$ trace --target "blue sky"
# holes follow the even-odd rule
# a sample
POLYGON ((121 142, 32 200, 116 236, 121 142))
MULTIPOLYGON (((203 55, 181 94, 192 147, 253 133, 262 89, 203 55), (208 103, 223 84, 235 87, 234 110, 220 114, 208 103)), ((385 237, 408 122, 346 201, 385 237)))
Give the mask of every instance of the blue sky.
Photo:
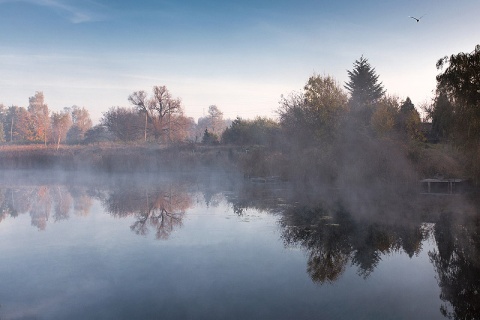
POLYGON ((409 95, 416 106, 431 100, 435 87, 436 61, 444 55, 472 51, 480 41, 480 0, 455 1, 302 1, 266 0, 225 1, 209 0, 197 1, 29 0, 0 0, 0 104, 25 106, 36 91, 43 91, 51 111, 74 105, 87 107, 96 122, 110 106, 128 106, 128 94, 138 90, 150 91, 154 85, 166 85, 173 95, 181 98, 187 115, 198 119, 214 103, 229 117, 253 118, 258 115, 274 117, 281 96, 300 90, 312 73, 332 75, 342 86, 355 60, 364 55, 376 70, 388 93, 404 98, 409 95), (418 24, 407 16, 424 16, 418 24))

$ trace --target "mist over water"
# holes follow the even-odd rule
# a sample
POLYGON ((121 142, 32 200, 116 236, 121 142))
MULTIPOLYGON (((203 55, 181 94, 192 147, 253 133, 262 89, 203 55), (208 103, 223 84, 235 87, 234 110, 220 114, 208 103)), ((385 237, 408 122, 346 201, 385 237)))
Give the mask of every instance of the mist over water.
POLYGON ((442 196, 420 195, 407 205, 395 201, 388 211, 388 204, 376 206, 362 198, 344 198, 345 190, 299 190, 284 182, 258 183, 219 175, 195 176, 98 175, 94 178, 83 175, 42 176, 37 172, 17 172, 11 181, 4 172, 0 188, 0 241, 2 285, 0 292, 0 317, 7 319, 78 319, 185 318, 190 319, 251 318, 282 319, 318 317, 345 319, 355 318, 410 319, 440 318, 444 315, 462 319, 477 312, 479 285, 475 276, 479 268, 477 204, 462 195, 442 196))

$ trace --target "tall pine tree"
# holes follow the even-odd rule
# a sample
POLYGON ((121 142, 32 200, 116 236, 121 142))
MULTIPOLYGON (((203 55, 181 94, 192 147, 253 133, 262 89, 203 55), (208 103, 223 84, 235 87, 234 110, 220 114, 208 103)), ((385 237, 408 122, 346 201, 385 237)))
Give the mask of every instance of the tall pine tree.
POLYGON ((376 73, 374 68, 372 68, 367 59, 361 56, 360 59, 355 61, 353 65, 353 69, 351 71, 347 71, 349 76, 349 81, 345 83, 345 87, 350 94, 350 98, 349 103, 352 111, 366 123, 369 123, 375 105, 384 95, 385 91, 382 84, 378 79, 379 77, 376 73))

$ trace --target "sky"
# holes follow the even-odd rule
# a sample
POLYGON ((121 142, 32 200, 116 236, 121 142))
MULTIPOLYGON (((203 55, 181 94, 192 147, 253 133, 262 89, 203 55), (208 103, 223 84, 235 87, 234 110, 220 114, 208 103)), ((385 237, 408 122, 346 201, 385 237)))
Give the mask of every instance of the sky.
POLYGON ((29 98, 37 91, 43 92, 50 110, 57 111, 76 105, 88 109, 95 123, 112 106, 129 107, 128 96, 135 91, 144 90, 150 94, 153 86, 165 85, 173 96, 181 99, 186 115, 198 119, 206 114, 210 105, 215 105, 229 118, 239 117, 250 119, 259 116, 275 118, 281 96, 300 91, 312 74, 333 76, 342 87, 348 79, 347 71, 363 55, 375 69, 388 94, 404 99, 409 96, 417 108, 433 99, 438 71, 435 66, 437 60, 447 55, 473 51, 476 44, 480 44, 480 0, 445 1, 441 0, 391 1, 255 0, 232 1, 224 0, 149 0, 145 1, 95 0, 0 0, 0 103, 27 107, 29 98), (418 23, 408 16, 423 17, 418 23))

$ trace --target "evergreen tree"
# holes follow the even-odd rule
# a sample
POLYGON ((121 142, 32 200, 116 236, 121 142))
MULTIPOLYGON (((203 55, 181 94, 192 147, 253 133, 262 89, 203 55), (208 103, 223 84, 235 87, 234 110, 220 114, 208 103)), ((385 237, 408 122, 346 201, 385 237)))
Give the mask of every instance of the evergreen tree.
POLYGON ((414 105, 409 97, 408 96, 400 107, 400 113, 404 113, 405 114, 409 112, 414 111, 416 110, 414 105))
POLYGON ((375 69, 371 67, 367 59, 362 56, 360 59, 355 61, 353 65, 353 70, 347 71, 350 80, 346 82, 344 87, 347 89, 350 94, 350 98, 349 102, 352 110, 355 114, 356 117, 360 117, 365 123, 369 123, 372 112, 373 114, 375 104, 384 96, 385 91, 381 82, 377 81, 379 77, 376 73, 375 69))
POLYGON ((397 126, 400 132, 407 134, 408 138, 419 140, 423 140, 423 136, 420 129, 421 121, 420 115, 409 97, 407 97, 400 107, 397 119, 397 126))
POLYGON ((208 131, 208 129, 205 129, 204 134, 202 139, 202 143, 205 144, 212 145, 217 144, 219 143, 219 139, 217 135, 213 133, 208 131))
POLYGON ((452 135, 454 126, 454 111, 452 103, 449 101, 448 97, 445 93, 441 92, 437 95, 433 107, 429 115, 432 120, 432 132, 434 136, 440 139, 448 139, 452 135))

